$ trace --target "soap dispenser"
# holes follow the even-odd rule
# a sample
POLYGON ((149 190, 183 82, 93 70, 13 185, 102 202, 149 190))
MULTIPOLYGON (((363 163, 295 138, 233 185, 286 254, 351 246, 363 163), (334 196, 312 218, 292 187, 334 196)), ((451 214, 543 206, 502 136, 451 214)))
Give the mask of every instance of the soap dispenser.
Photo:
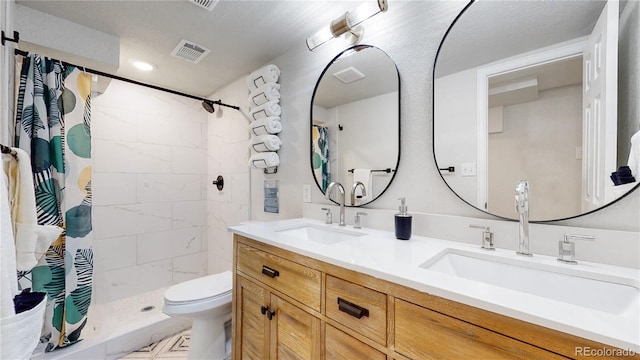
POLYGON ((399 213, 395 214, 395 235, 397 239, 404 240, 409 240, 411 236, 412 220, 412 216, 407 213, 406 199, 404 197, 398 199, 402 202, 399 207, 399 213))

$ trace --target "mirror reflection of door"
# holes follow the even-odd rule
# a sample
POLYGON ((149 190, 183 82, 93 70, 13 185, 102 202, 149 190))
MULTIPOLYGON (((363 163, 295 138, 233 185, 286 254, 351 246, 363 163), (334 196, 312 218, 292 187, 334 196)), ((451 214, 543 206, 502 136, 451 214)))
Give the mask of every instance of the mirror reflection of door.
MULTIPOLYGON (((605 6, 591 34, 579 42, 531 53, 518 60, 511 59, 502 65, 492 65, 492 69, 501 68, 499 74, 490 74, 485 78, 487 89, 487 154, 486 169, 487 179, 486 210, 496 214, 509 214, 513 212, 513 196, 503 190, 523 179, 530 181, 531 210, 553 218, 562 218, 597 208, 615 199, 607 176, 616 170, 617 102, 617 60, 618 2, 610 1, 605 6), (516 69, 508 69, 512 63, 518 64, 516 69), (539 57, 545 59, 537 63, 539 57), (528 61, 533 63, 521 66, 528 61)), ((482 200, 482 188, 478 199, 482 200)))
POLYGON ((640 125, 637 113, 639 55, 640 7, 639 2, 620 2, 612 0, 581 2, 552 1, 540 2, 512 1, 504 2, 480 1, 472 3, 454 23, 441 44, 434 71, 434 154, 444 182, 465 202, 489 213, 512 219, 517 217, 514 207, 515 182, 528 179, 530 186, 530 217, 532 221, 545 221, 572 217, 602 208, 636 188, 638 183, 621 184, 611 180, 611 173, 631 161, 631 140, 640 125), (453 165, 456 171, 446 171, 453 165))
POLYGON ((499 214, 511 214, 514 210, 513 193, 502 191, 514 186, 517 181, 525 179, 532 185, 531 208, 554 217, 563 217, 580 211, 581 199, 580 187, 574 185, 581 183, 582 155, 582 56, 575 55, 488 77, 488 97, 487 182, 487 211, 499 214), (544 193, 551 196, 553 203, 546 201, 535 193, 544 193), (564 180, 557 181, 558 176, 564 180))

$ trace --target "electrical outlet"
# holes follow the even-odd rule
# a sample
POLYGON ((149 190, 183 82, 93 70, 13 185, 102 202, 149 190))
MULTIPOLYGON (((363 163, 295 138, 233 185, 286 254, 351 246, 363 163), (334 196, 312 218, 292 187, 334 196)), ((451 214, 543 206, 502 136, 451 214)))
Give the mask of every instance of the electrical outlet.
POLYGON ((303 202, 308 203, 312 202, 311 201, 311 185, 305 184, 303 184, 303 202))
POLYGON ((476 163, 461 163, 461 176, 476 176, 476 163))

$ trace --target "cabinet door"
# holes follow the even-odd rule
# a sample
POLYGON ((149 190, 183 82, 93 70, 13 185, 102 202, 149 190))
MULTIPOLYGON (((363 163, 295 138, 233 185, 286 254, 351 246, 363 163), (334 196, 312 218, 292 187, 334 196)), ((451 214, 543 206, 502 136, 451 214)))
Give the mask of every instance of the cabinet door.
POLYGON ((356 339, 337 329, 330 325, 326 325, 325 335, 325 360, 353 360, 357 359, 378 360, 385 360, 387 359, 386 355, 356 339))
POLYGON ((285 301, 272 294, 271 299, 272 310, 276 312, 271 321, 271 359, 290 359, 311 360, 320 359, 321 348, 320 337, 320 331, 321 321, 312 315, 285 301))
POLYGON ((408 357, 418 359, 499 359, 510 360, 519 359, 523 360, 534 359, 566 359, 561 356, 471 324, 396 298, 395 305, 395 347, 396 351, 408 357))
POLYGON ((261 307, 269 304, 269 292, 254 283, 237 276, 237 299, 236 318, 238 322, 236 327, 235 350, 234 359, 253 359, 260 360, 267 359, 269 351, 269 343, 268 339, 269 329, 269 322, 267 317, 261 313, 261 307))

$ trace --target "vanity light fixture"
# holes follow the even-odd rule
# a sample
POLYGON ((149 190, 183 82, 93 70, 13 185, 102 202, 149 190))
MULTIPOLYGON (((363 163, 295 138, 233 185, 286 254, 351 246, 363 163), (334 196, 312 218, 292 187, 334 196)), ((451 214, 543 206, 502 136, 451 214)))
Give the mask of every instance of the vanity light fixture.
POLYGON ((381 12, 386 12, 388 8, 387 0, 377 0, 375 1, 368 1, 359 6, 355 10, 345 12, 344 14, 333 20, 330 24, 306 39, 307 48, 311 51, 330 40, 339 37, 344 34, 348 42, 355 45, 361 38, 363 34, 363 28, 360 24, 371 17, 381 12))

